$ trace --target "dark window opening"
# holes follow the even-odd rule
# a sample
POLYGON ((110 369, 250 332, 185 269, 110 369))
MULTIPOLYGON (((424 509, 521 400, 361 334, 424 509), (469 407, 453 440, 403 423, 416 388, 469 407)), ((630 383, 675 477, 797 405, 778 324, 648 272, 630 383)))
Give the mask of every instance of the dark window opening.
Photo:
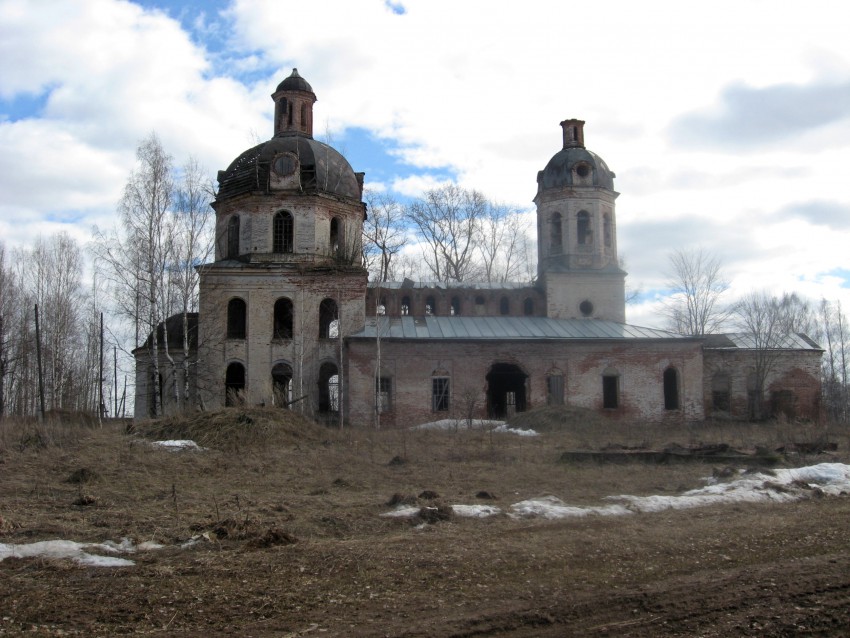
POLYGON ((400 314, 403 316, 412 315, 413 310, 412 309, 411 300, 409 296, 403 296, 401 303, 400 314))
POLYGON ((475 303, 475 314, 480 316, 484 315, 486 311, 485 302, 485 298, 482 296, 476 296, 474 301, 475 303))
POLYGON ((234 362, 228 365, 226 372, 225 385, 225 407, 242 405, 244 402, 245 376, 245 369, 242 364, 234 362))
POLYGON ((452 316, 459 316, 461 313, 461 308, 460 299, 457 297, 452 297, 451 301, 451 305, 450 312, 452 316))
POLYGON ((227 313, 227 331, 226 335, 228 339, 246 339, 247 313, 247 306, 244 300, 237 298, 233 298, 228 302, 227 313))
POLYGON ((447 377, 432 377, 432 411, 437 412, 448 411, 450 403, 450 379, 447 377))
POLYGON ((534 301, 530 298, 526 298, 523 305, 524 311, 524 316, 534 316, 534 301))
POLYGON ((789 390, 779 390, 771 392, 771 409, 772 415, 776 416, 783 415, 788 418, 792 419, 796 417, 796 405, 795 396, 793 392, 789 390))
POLYGON ((273 405, 280 407, 287 408, 292 401, 292 381, 293 375, 291 366, 285 363, 278 363, 272 368, 273 394, 273 405))
POLYGON ((330 224, 330 247, 331 251, 335 254, 339 252, 340 244, 340 224, 338 218, 332 218, 330 224))
POLYGON ((602 377, 603 385, 603 408, 608 409, 615 409, 619 407, 618 384, 619 376, 611 375, 606 375, 602 377))
POLYGON ((593 303, 588 300, 584 300, 579 307, 581 313, 584 317, 588 317, 592 316, 594 309, 593 303))
POLYGON ((675 410, 679 409, 679 391, 678 374, 676 370, 672 368, 667 368, 663 374, 663 382, 664 402, 665 410, 675 410))
POLYGON ((554 254, 560 254, 562 251, 562 218, 560 213, 557 212, 553 214, 551 221, 550 236, 550 251, 554 254))
POLYGON ((500 301, 500 315, 510 315, 510 306, 509 299, 503 296, 500 301))
POLYGON ((274 307, 274 323, 273 338, 278 339, 291 339, 293 335, 293 305, 291 300, 287 298, 281 298, 276 301, 274 307))
POLYGON ((238 215, 234 215, 228 220, 227 235, 226 258, 236 258, 239 254, 240 219, 238 215))
POLYGON ((319 314, 319 338, 336 338, 339 334, 339 320, 337 304, 335 300, 327 298, 320 303, 319 314))
POLYGON ((391 411, 392 405, 391 378, 387 377, 381 377, 376 379, 375 391, 376 395, 375 402, 377 413, 383 413, 391 411))
POLYGON ((553 374, 548 376, 547 377, 547 405, 564 405, 564 377, 560 374, 553 374))
POLYGON ((578 176, 582 178, 586 178, 590 175, 591 171, 590 167, 586 164, 579 164, 576 168, 576 172, 578 176))
POLYGON ((302 103, 300 111, 300 126, 302 131, 307 130, 307 107, 306 103, 302 103))
POLYGON ((577 215, 577 241, 579 245, 588 245, 592 243, 590 220, 589 212, 581 211, 577 215))
POLYGON ((716 373, 712 379, 712 408, 714 411, 727 412, 731 411, 730 380, 728 374, 722 373, 716 373))
POLYGON ((430 296, 426 298, 425 314, 429 316, 437 314, 436 306, 436 302, 434 296, 430 296))
POLYGON ((337 413, 339 410, 339 378, 337 366, 333 363, 323 363, 320 368, 319 375, 319 413, 337 413))
POLYGON ((292 126, 293 122, 293 118, 294 104, 290 104, 288 109, 287 110, 287 124, 288 126, 292 126))
POLYGON ((273 225, 273 252, 278 253, 289 253, 293 252, 293 247, 294 227, 292 214, 287 211, 282 211, 275 214, 273 225))

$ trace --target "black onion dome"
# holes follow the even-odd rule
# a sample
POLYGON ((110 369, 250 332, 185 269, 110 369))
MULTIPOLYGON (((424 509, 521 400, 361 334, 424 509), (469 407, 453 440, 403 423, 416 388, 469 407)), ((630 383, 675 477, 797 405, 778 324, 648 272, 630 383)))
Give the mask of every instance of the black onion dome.
POLYGON ((326 144, 301 135, 288 135, 275 137, 244 152, 224 171, 220 171, 218 177, 219 185, 218 200, 248 193, 268 193, 273 160, 283 153, 292 154, 298 159, 301 191, 308 193, 325 193, 359 201, 361 197, 360 187, 356 176, 348 161, 337 151, 326 144))
POLYGON ((292 73, 278 85, 276 92, 285 91, 303 91, 313 93, 313 90, 309 83, 302 77, 298 73, 297 68, 293 68, 292 73))
POLYGON ((568 147, 555 154, 543 170, 538 174, 538 185, 542 189, 569 187, 573 186, 573 167, 580 163, 591 166, 593 176, 592 185, 614 191, 613 181, 615 174, 598 155, 581 147, 568 147))

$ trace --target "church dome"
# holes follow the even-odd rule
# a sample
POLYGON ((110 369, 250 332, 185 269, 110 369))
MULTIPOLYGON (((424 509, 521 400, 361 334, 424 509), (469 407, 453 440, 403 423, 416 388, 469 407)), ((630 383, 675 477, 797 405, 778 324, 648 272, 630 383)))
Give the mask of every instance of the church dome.
POLYGON ((290 76, 284 79, 278 86, 275 93, 282 91, 303 91, 312 93, 313 90, 309 83, 302 77, 298 73, 297 68, 294 68, 290 76))
POLYGON ((300 190, 306 193, 323 193, 359 201, 362 194, 357 177, 349 163, 340 153, 328 145, 305 136, 292 135, 275 137, 244 152, 224 171, 220 171, 218 177, 219 185, 218 200, 249 193, 269 193, 273 175, 284 176, 298 171, 300 190))
POLYGON ((584 145, 583 120, 570 119, 561 122, 563 133, 563 148, 552 157, 544 169, 538 173, 538 190, 580 186, 605 188, 614 191, 613 181, 615 174, 598 155, 586 149, 584 145))

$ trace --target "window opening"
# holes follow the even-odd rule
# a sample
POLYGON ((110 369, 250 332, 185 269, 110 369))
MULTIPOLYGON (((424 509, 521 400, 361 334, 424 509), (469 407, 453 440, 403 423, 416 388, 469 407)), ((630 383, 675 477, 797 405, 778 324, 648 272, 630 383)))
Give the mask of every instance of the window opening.
POLYGON ((452 297, 451 302, 450 312, 451 316, 458 316, 461 314, 460 309, 461 309, 460 300, 458 297, 452 297))
POLYGON ((560 374, 552 374, 547 377, 547 405, 564 405, 564 377, 560 374))
POLYGON ((333 363, 327 362, 321 365, 319 375, 319 412, 324 413, 333 413, 339 411, 339 378, 337 366, 333 363))
POLYGON ((240 219, 238 215, 232 215, 228 221, 227 234, 227 240, 226 257, 231 259, 239 256, 239 251, 240 219))
POLYGON ((475 314, 481 316, 485 315, 485 298, 482 296, 476 296, 474 302, 475 300, 475 314))
POLYGON ((233 298, 228 302, 227 313, 227 331, 226 335, 228 339, 246 339, 246 328, 247 306, 244 300, 237 298, 233 298))
POLYGON ((510 306, 509 299, 505 296, 503 296, 500 301, 500 315, 510 315, 510 306))
POLYGON ((550 238, 550 251, 554 254, 560 254, 562 251, 562 218, 560 212, 555 212, 552 217, 551 221, 550 238))
POLYGON ((389 412, 392 407, 391 378, 387 377, 380 377, 376 379, 375 392, 376 390, 376 409, 378 413, 382 413, 389 412))
POLYGON ((580 211, 577 215, 577 240, 579 245, 589 245, 591 242, 590 215, 585 211, 580 211))
POLYGON ((225 385, 225 407, 241 405, 244 403, 245 373, 245 367, 240 363, 235 362, 228 365, 226 372, 225 385))
POLYGON ((604 375, 602 379, 603 383, 603 408, 608 409, 615 409, 619 407, 618 384, 618 376, 612 375, 604 375))
POLYGON ((676 410, 680 408, 679 403, 678 372, 673 368, 667 368, 663 374, 663 386, 665 410, 676 410))
POLYGON ((319 338, 336 338, 339 334, 338 307, 335 300, 328 298, 320 302, 319 315, 319 338))
POLYGON ((280 298, 275 302, 274 309, 274 323, 273 338, 278 339, 291 339, 293 335, 293 305, 291 300, 287 298, 280 298))
POLYGON ((612 238, 611 223, 610 216, 606 213, 603 217, 603 229, 604 243, 605 247, 611 247, 612 243, 612 238))
POLYGON ((403 296, 401 303, 401 315, 406 316, 412 314, 412 308, 411 301, 409 296, 403 296))
POLYGON ((335 254, 339 252, 340 240, 340 226, 338 218, 332 218, 330 224, 330 245, 331 251, 335 254))
POLYGON ((273 225, 273 252, 278 253, 289 253, 293 252, 293 247, 294 227, 292 214, 287 211, 281 211, 275 214, 273 225))
POLYGON ((273 391, 273 405, 284 408, 288 407, 292 400, 292 369, 290 365, 282 362, 274 365, 272 369, 273 391))
POLYGON ((594 309, 593 303, 588 300, 586 300, 581 302, 579 308, 582 315, 586 317, 590 317, 593 313, 594 309))
POLYGON ((435 412, 448 411, 450 403, 450 379, 447 377, 432 377, 432 410, 435 412))
POLYGON ((530 298, 526 298, 524 302, 524 316, 534 316, 534 301, 530 298))
POLYGON ((436 315, 436 302, 434 296, 428 296, 426 300, 425 313, 427 316, 436 315))
POLYGON ((712 379, 712 407, 714 411, 730 412, 731 407, 730 390, 730 382, 729 375, 725 373, 716 373, 712 379))
POLYGON ((302 131, 307 129, 307 107, 306 103, 302 103, 300 110, 300 126, 302 131))

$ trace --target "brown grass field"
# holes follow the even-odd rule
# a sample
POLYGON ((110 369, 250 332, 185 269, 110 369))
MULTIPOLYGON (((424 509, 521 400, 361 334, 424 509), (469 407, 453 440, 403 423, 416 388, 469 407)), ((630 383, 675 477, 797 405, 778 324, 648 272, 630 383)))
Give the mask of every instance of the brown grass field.
POLYGON ((559 462, 563 451, 726 443, 741 450, 786 448, 778 463, 788 467, 850 461, 850 432, 845 428, 783 423, 710 423, 675 426, 620 424, 581 412, 549 409, 521 415, 512 425, 541 431, 535 438, 479 430, 419 431, 330 430, 285 411, 231 408, 220 412, 140 424, 129 434, 125 424, 95 425, 74 418, 0 422, 0 544, 23 544, 56 539, 97 543, 109 540, 155 541, 165 548, 125 555, 136 563, 126 567, 93 567, 53 558, 9 558, 0 562, 0 635, 55 636, 163 635, 170 636, 850 636, 850 497, 826 496, 784 504, 738 504, 615 517, 592 516, 562 520, 456 517, 443 505, 488 503, 502 508, 531 497, 554 495, 570 505, 601 505, 609 495, 677 494, 701 486, 716 467, 704 462, 675 464, 559 462), (191 438, 207 450, 173 452, 151 446, 147 439, 191 438), (382 517, 393 501, 433 508, 413 520, 382 517))

